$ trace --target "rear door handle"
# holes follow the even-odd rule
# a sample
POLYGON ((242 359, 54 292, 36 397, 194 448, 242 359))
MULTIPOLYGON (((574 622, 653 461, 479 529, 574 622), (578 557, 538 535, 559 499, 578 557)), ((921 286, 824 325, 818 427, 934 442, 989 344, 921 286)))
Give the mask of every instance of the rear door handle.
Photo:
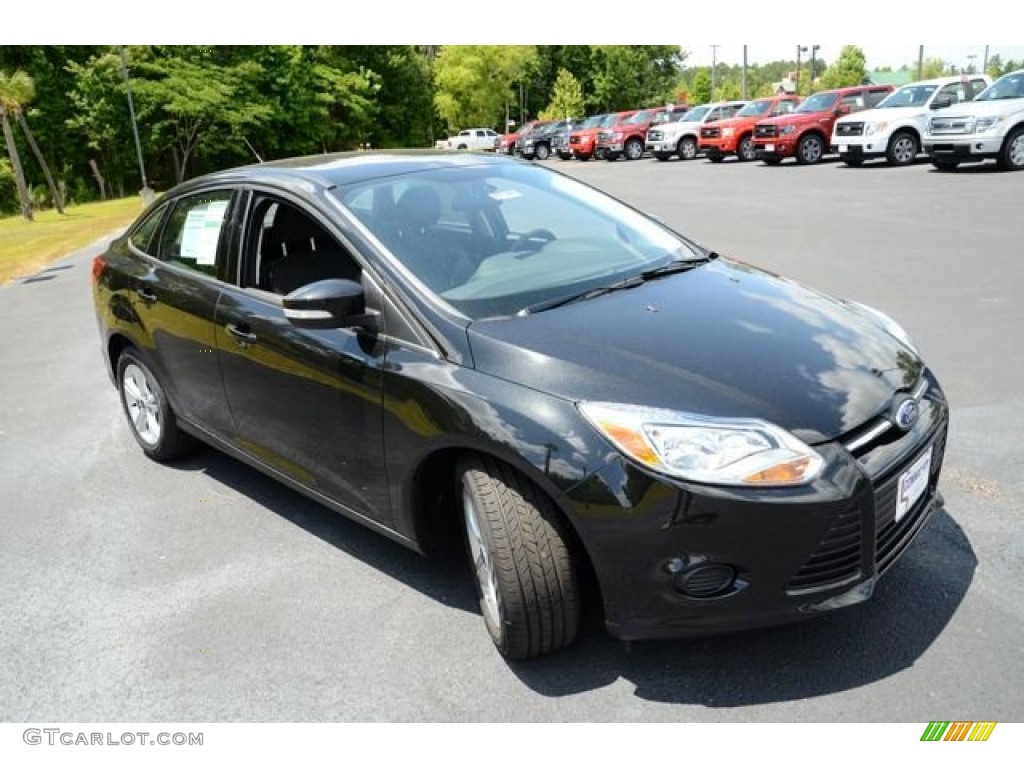
POLYGON ((249 325, 244 323, 240 324, 230 323, 226 325, 226 329, 230 335, 232 335, 241 346, 247 347, 256 342, 258 337, 251 330, 249 325))

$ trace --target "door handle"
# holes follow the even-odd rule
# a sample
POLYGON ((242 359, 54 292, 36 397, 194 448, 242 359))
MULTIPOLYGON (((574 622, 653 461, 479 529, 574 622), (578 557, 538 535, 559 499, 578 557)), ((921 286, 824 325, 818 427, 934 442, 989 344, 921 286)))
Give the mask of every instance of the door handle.
POLYGON ((243 323, 241 324, 230 323, 225 326, 228 333, 234 337, 241 347, 247 347, 256 342, 258 337, 251 330, 248 324, 243 323))
POLYGON ((140 285, 135 288, 136 294, 144 301, 148 303, 152 303, 157 301, 157 296, 149 286, 145 285, 140 285))

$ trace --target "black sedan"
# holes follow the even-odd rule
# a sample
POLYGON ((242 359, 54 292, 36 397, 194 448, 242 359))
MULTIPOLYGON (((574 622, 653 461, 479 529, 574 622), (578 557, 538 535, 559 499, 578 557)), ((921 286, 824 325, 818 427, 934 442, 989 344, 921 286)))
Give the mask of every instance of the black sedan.
POLYGON ((424 553, 461 538, 478 586, 484 622, 499 651, 511 659, 537 656, 570 644, 579 629, 585 583, 599 591, 607 628, 622 639, 675 636, 765 625, 810 616, 863 601, 941 502, 937 491, 949 410, 938 382, 899 325, 877 310, 827 296, 707 250, 605 194, 549 169, 508 158, 427 152, 320 156, 237 169, 190 181, 153 204, 93 265, 93 290, 105 361, 137 443, 153 460, 171 461, 199 439, 231 454, 320 502, 424 553))

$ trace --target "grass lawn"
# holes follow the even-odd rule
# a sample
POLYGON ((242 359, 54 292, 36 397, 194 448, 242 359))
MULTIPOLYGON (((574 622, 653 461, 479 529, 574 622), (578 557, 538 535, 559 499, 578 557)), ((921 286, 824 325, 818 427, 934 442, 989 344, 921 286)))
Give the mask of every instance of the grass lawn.
POLYGON ((141 198, 137 197, 67 207, 65 215, 61 216, 52 210, 35 213, 35 222, 28 222, 19 216, 0 217, 0 285, 17 278, 32 275, 44 266, 99 239, 114 230, 129 224, 141 213, 143 206, 141 198))

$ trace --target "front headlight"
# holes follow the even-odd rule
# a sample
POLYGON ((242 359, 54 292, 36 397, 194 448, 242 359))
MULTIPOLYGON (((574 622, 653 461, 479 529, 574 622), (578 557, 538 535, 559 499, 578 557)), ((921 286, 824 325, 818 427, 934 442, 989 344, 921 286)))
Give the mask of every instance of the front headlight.
POLYGON ((872 136, 883 132, 887 128, 888 124, 887 122, 878 122, 876 123, 867 123, 865 126, 865 136, 872 136))
POLYGON ((885 331, 903 343, 916 354, 920 355, 919 351, 907 332, 902 326, 889 316, 883 312, 867 305, 852 301, 847 302, 856 309, 861 311, 879 322, 885 331))
POLYGON ((722 128, 722 137, 730 137, 734 135, 735 129, 730 127, 722 128))
POLYGON ((781 126, 779 133, 781 135, 788 135, 792 134, 796 132, 796 126, 792 125, 781 126))
POLYGON ((649 407, 610 403, 589 402, 578 405, 581 411, 594 427, 628 457, 658 472, 685 480, 718 485, 764 487, 807 484, 820 473, 825 462, 818 453, 788 432, 762 420, 714 418, 649 407))
POLYGON ((985 117, 977 119, 975 126, 975 132, 983 132, 991 129, 995 127, 1003 120, 1003 116, 995 116, 991 117, 985 117))

